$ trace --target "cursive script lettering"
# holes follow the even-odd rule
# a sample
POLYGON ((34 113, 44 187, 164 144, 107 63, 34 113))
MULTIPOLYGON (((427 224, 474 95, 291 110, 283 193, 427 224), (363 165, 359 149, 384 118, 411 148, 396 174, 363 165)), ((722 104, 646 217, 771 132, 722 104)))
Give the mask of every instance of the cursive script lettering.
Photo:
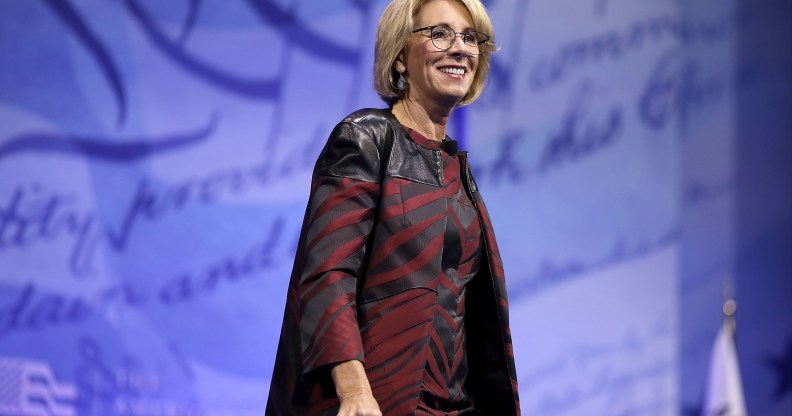
POLYGON ((533 163, 520 160, 519 146, 524 142, 524 134, 521 130, 512 131, 503 136, 498 143, 499 152, 489 168, 480 166, 476 173, 480 180, 485 179, 496 185, 505 180, 513 183, 534 175, 543 175, 569 162, 576 162, 600 152, 614 144, 622 134, 622 111, 620 107, 613 105, 600 110, 603 105, 597 105, 597 99, 604 95, 602 91, 596 89, 590 81, 584 81, 573 91, 557 132, 550 135, 539 155, 538 161, 533 163))
POLYGON ((662 55, 649 77, 648 81, 639 101, 638 108, 641 120, 648 127, 655 130, 663 129, 675 116, 686 117, 693 107, 699 107, 721 96, 726 88, 726 83, 722 80, 712 77, 704 79, 699 63, 691 58, 685 58, 682 50, 675 48, 662 55))
POLYGON ((567 161, 575 161, 599 151, 613 144, 621 133, 622 117, 620 109, 615 106, 610 107, 600 121, 592 120, 593 117, 585 117, 591 112, 591 101, 598 94, 590 82, 584 82, 573 92, 570 107, 564 115, 561 130, 548 141, 540 156, 538 163, 538 171, 543 172, 567 161))
MULTIPOLYGON (((38 183, 16 185, 5 200, 0 200, 0 254, 15 249, 27 249, 36 244, 50 243, 60 238, 68 238, 71 242, 69 265, 70 271, 77 277, 90 276, 93 272, 93 265, 98 249, 105 244, 115 252, 125 252, 137 227, 143 224, 152 224, 179 213, 191 205, 210 206, 228 198, 239 197, 265 188, 279 177, 288 176, 284 173, 273 174, 269 164, 257 164, 250 166, 219 170, 169 185, 159 185, 146 178, 140 179, 128 204, 122 213, 118 227, 114 227, 110 224, 101 227, 93 210, 82 209, 77 205, 78 197, 74 194, 56 191, 47 191, 38 183)), ((307 164, 301 163, 296 168, 305 170, 307 164)))
POLYGON ((692 21, 682 17, 670 15, 662 15, 632 23, 625 30, 613 30, 590 37, 573 41, 563 45, 548 56, 540 57, 530 71, 529 82, 532 90, 541 91, 562 81, 572 72, 579 71, 589 66, 606 62, 622 60, 628 53, 638 54, 645 46, 667 40, 686 43, 698 40, 711 41, 722 38, 731 30, 733 23, 731 17, 721 17, 706 21, 692 21))
POLYGON ((43 193, 38 183, 30 186, 17 186, 12 192, 6 203, 0 206, 0 252, 12 249, 23 249, 37 243, 51 241, 66 235, 74 240, 74 246, 71 252, 70 263, 72 270, 83 274, 88 272, 91 254, 101 238, 93 213, 82 213, 73 206, 76 198, 72 195, 59 193, 43 193))
POLYGON ((88 299, 81 296, 68 296, 50 293, 44 293, 33 283, 27 283, 8 306, 0 307, 0 339, 11 332, 27 330, 39 330, 49 327, 83 323, 98 313, 102 312, 111 305, 119 302, 131 306, 140 306, 143 295, 130 286, 124 284, 111 286, 99 292, 95 297, 88 299))
POLYGON ((618 239, 614 241, 610 250, 600 257, 591 259, 577 259, 573 258, 562 260, 547 258, 543 259, 533 272, 510 287, 510 296, 515 299, 521 298, 525 296, 534 296, 548 289, 577 279, 599 270, 627 261, 637 259, 648 255, 666 247, 678 240, 678 232, 676 228, 672 228, 663 234, 653 239, 641 239, 628 242, 626 239, 618 239))
POLYGON ((267 239, 263 242, 254 246, 241 256, 229 256, 213 263, 199 272, 186 272, 167 280, 159 292, 159 298, 162 303, 168 305, 173 305, 191 300, 202 295, 206 295, 215 291, 223 284, 236 283, 245 278, 249 278, 274 265, 277 251, 283 237, 284 221, 278 217, 272 224, 267 239))
POLYGON ((154 301, 166 306, 173 306, 211 295, 224 285, 238 284, 248 279, 263 275, 267 270, 277 266, 280 259, 284 258, 280 253, 287 249, 283 241, 285 230, 285 221, 277 217, 270 226, 265 240, 258 242, 241 252, 217 259, 196 271, 183 272, 165 280, 159 288, 139 288, 127 282, 120 282, 106 287, 87 297, 82 295, 72 296, 45 292, 34 283, 30 282, 24 285, 8 304, 0 306, 0 339, 12 332, 37 330, 67 325, 81 324, 94 317, 101 316, 111 308, 116 307, 140 308, 148 306, 154 301), (152 289, 156 296, 149 295, 152 289))

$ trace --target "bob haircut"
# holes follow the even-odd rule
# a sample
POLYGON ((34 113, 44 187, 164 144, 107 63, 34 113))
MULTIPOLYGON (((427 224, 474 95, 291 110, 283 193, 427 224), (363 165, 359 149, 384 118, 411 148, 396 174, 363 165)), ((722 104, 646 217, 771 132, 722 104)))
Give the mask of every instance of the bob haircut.
MULTIPOLYGON (((374 72, 373 77, 374 88, 382 99, 390 106, 405 96, 404 92, 397 89, 395 85, 398 74, 393 67, 396 60, 405 47, 414 27, 414 20, 424 4, 435 0, 394 0, 388 5, 383 13, 378 25, 375 47, 374 72)), ((483 90, 490 67, 490 54, 496 50, 494 42, 494 29, 490 18, 483 4, 478 0, 454 0, 464 6, 471 15, 475 29, 490 36, 490 40, 481 46, 482 51, 480 55, 477 70, 468 92, 459 102, 458 106, 467 105, 479 97, 483 90)))

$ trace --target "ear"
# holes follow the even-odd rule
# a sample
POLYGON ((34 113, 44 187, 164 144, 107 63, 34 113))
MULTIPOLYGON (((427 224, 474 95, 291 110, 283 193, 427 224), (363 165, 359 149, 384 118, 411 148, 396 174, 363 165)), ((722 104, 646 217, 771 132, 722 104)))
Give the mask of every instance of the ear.
POLYGON ((397 57, 395 61, 394 62, 393 67, 396 71, 397 73, 401 74, 405 74, 406 72, 406 64, 404 60, 404 52, 401 52, 397 57))

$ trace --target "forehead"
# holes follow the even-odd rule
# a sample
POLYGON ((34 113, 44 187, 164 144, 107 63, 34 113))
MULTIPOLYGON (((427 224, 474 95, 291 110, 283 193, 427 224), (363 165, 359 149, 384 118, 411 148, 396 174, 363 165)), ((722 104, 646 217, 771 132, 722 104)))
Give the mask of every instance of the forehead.
POLYGON ((418 24, 422 26, 446 24, 455 29, 465 29, 474 28, 474 23, 470 14, 464 5, 454 0, 431 0, 423 5, 419 10, 416 19, 418 24))

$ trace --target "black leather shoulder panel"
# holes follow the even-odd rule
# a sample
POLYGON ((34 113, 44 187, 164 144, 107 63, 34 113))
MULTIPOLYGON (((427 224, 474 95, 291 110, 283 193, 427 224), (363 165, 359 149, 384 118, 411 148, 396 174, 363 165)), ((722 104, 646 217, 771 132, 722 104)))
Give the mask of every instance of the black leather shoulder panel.
POLYGON ((386 149, 386 143, 393 134, 393 128, 385 113, 389 114, 388 110, 364 109, 351 114, 336 125, 318 159, 314 171, 314 175, 342 177, 371 182, 381 182, 382 178, 381 160, 386 149))
POLYGON ((397 135, 397 139, 394 142, 387 170, 387 176, 403 178, 412 181, 440 187, 442 187, 442 164, 440 150, 431 150, 420 146, 408 138, 406 132, 400 136, 397 135))
POLYGON ((385 176, 396 177, 436 186, 442 186, 442 169, 439 150, 432 150, 421 147, 409 138, 399 122, 388 109, 361 109, 349 115, 336 125, 318 159, 314 171, 315 175, 343 177, 364 181, 381 183, 385 176), (388 166, 381 166, 381 160, 388 160, 388 166))

